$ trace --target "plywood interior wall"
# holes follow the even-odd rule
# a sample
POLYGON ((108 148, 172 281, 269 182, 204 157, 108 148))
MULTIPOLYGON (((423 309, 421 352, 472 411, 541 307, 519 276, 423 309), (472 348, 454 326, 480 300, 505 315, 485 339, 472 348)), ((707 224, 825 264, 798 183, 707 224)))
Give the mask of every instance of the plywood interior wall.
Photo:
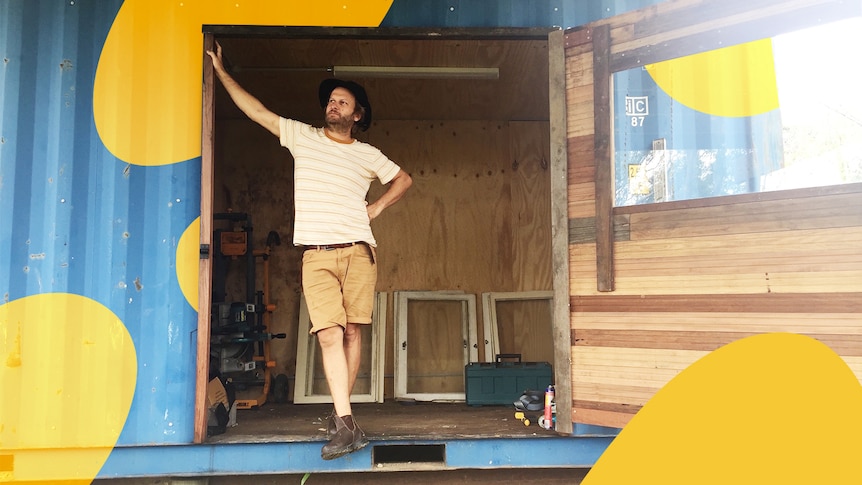
POLYGON ((596 182, 602 164, 600 139, 610 137, 609 127, 595 123, 597 110, 607 108, 607 103, 597 102, 595 82, 608 82, 595 76, 596 55, 608 55, 603 61, 620 69, 685 54, 720 33, 736 36, 725 40, 724 46, 782 25, 805 25, 806 19, 845 15, 836 2, 810 2, 790 7, 783 2, 763 2, 757 10, 740 1, 724 2, 720 11, 708 9, 710 1, 683 0, 609 19, 566 34, 569 246, 572 348, 572 421, 620 427, 675 375, 710 351, 745 336, 767 332, 793 332, 808 335, 833 348, 862 379, 862 244, 862 185, 858 184, 616 208, 609 214, 614 234, 610 253, 614 288, 603 292, 600 284, 602 263, 596 233, 600 193, 611 189, 596 182), (609 28, 610 49, 594 49, 595 32, 609 28), (661 36, 663 45, 656 48, 656 36, 661 36))
MULTIPOLYGON (((377 290, 390 293, 401 290, 457 290, 478 295, 490 291, 550 290, 551 283, 548 121, 425 120, 401 121, 380 120, 362 138, 380 148, 413 177, 414 183, 407 196, 373 223, 380 264, 377 290)), ((292 161, 288 151, 278 146, 277 138, 247 120, 216 120, 215 211, 247 212, 253 215, 256 244, 262 245, 269 230, 279 231, 283 244, 274 250, 271 260, 271 297, 278 308, 273 316, 273 332, 285 332, 288 338, 271 342, 278 372, 294 377, 300 283, 299 268, 300 250, 291 246, 292 182, 292 161)), ((546 309, 528 306, 520 310, 517 331, 512 323, 507 343, 513 351, 526 341, 529 355, 552 356, 546 309)), ((414 336, 421 347, 444 348, 450 338, 435 325, 434 316, 445 309, 427 307, 427 323, 414 326, 425 331, 414 336)), ((416 372, 430 375, 458 373, 442 352, 416 362, 416 372)), ((393 316, 389 301, 384 390, 386 398, 393 396, 393 316)), ((422 384, 435 390, 463 386, 463 379, 422 384)), ((384 188, 374 183, 369 198, 375 199, 384 188)), ((483 338, 481 316, 477 326, 481 343, 483 338)), ((236 284, 233 289, 241 296, 244 287, 236 284)))

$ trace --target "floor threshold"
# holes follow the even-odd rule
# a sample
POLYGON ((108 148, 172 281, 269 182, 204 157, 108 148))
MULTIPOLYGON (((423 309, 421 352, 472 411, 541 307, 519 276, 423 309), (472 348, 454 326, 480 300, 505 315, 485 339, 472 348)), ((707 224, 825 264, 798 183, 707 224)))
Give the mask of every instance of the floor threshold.
POLYGON ((541 437, 373 441, 363 449, 334 460, 322 460, 319 452, 325 441, 236 443, 223 443, 192 445, 168 445, 119 447, 114 449, 96 478, 116 478, 282 474, 342 472, 366 472, 511 468, 590 468, 613 440, 613 436, 553 436, 541 437))

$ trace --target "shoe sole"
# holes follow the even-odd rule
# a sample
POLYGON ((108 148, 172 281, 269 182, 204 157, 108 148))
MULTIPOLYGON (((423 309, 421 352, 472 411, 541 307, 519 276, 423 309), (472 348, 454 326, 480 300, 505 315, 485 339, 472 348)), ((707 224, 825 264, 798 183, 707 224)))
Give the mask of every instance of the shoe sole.
POLYGON ((368 445, 369 441, 365 438, 363 440, 357 443, 352 444, 345 449, 334 452, 327 455, 321 454, 322 460, 331 460, 348 454, 356 451, 360 450, 368 445))

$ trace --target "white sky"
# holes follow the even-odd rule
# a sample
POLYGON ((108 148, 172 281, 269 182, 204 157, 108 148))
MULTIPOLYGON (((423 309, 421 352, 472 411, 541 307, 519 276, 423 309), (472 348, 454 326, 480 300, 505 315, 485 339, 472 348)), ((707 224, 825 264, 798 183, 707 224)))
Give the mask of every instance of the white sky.
POLYGON ((773 46, 780 107, 784 124, 792 124, 805 121, 813 122, 817 112, 827 106, 833 109, 838 108, 843 112, 855 113, 855 117, 862 122, 862 93, 859 86, 862 79, 862 60, 857 52, 862 43, 862 17, 856 17, 792 33, 774 37, 773 46))

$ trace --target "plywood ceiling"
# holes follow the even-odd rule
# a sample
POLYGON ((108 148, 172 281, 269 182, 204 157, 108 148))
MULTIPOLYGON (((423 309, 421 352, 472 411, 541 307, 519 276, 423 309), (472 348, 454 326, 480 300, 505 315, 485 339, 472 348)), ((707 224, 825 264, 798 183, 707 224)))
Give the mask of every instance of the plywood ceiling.
MULTIPOLYGON (((354 36, 332 36, 316 38, 297 38, 224 36, 216 34, 235 78, 275 113, 318 124, 323 116, 316 97, 319 82, 333 75, 326 69, 334 65, 478 67, 498 67, 500 75, 498 80, 416 79, 353 78, 367 89, 375 120, 548 120, 548 61, 547 40, 543 38, 458 38, 427 36, 404 38, 386 38, 354 36)), ((216 92, 216 119, 238 118, 242 116, 227 97, 220 84, 216 92)))

